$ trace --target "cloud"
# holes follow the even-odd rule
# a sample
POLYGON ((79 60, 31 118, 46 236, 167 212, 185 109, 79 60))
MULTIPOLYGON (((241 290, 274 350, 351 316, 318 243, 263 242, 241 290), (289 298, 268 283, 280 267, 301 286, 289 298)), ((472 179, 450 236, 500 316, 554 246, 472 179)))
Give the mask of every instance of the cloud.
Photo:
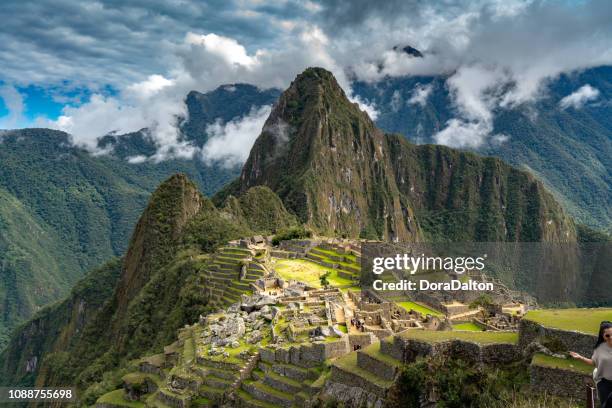
POLYGON ((390 106, 393 112, 398 112, 401 107, 403 103, 403 98, 401 93, 399 90, 395 90, 392 95, 391 101, 390 102, 390 106))
POLYGON ((428 98, 431 93, 433 89, 433 85, 431 84, 422 85, 418 83, 407 102, 410 105, 416 105, 425 106, 428 98))
POLYGON ((219 162, 222 166, 230 168, 240 165, 245 162, 248 157, 250 150, 256 139, 261 132, 264 124, 271 111, 271 106, 262 106, 257 108, 253 108, 249 114, 242 118, 232 120, 224 124, 219 121, 207 127, 206 131, 209 135, 209 139, 202 149, 201 156, 205 163, 211 165, 219 162))
POLYGON ((484 144, 486 138, 492 130, 488 122, 480 122, 476 121, 472 122, 463 121, 458 119, 452 119, 447 122, 446 127, 435 135, 433 136, 436 143, 458 148, 476 148, 484 144))
POLYGON ((374 103, 367 100, 362 99, 359 95, 353 95, 349 87, 347 96, 350 101, 358 104, 361 110, 367 113, 372 120, 376 120, 379 114, 379 111, 374 103))
POLYGON ((581 87, 577 90, 571 94, 566 96, 560 100, 559 104, 562 110, 571 107, 578 109, 582 108, 586 103, 597 99, 600 94, 599 90, 595 88, 588 84, 581 87))
MULTIPOLYGON (((98 140, 108 134, 120 135, 145 128, 149 130, 148 135, 158 148, 154 160, 158 161, 173 158, 192 158, 200 151, 192 144, 181 139, 177 117, 188 117, 183 97, 191 90, 209 91, 223 84, 240 82, 253 83, 263 88, 286 88, 298 73, 312 64, 325 67, 334 71, 340 84, 346 89, 349 98, 375 119, 378 113, 374 105, 352 94, 350 83, 341 67, 337 66, 326 50, 328 39, 320 30, 311 27, 298 35, 298 40, 290 47, 280 50, 263 49, 248 53, 245 47, 233 39, 213 34, 203 34, 187 33, 182 43, 176 45, 173 50, 177 58, 177 64, 168 77, 153 74, 141 82, 127 85, 117 96, 92 95, 89 102, 77 107, 66 106, 61 117, 54 121, 39 119, 38 124, 66 131, 71 134, 74 144, 85 148, 96 154, 108 153, 98 148, 98 140)), ((212 154, 220 153, 217 145, 212 145, 202 158, 212 161, 212 154)), ((231 163, 236 156, 233 151, 226 157, 222 157, 223 163, 231 163)), ((241 149, 250 149, 252 144, 241 145, 241 149)))
POLYGON ((11 85, 5 85, 0 87, 0 99, 2 99, 7 110, 8 110, 8 114, 3 117, 0 117, 0 127, 5 128, 16 128, 22 125, 25 121, 24 114, 25 106, 23 97, 15 87, 11 85))
MULTIPOLYGON (((491 124, 496 111, 529 104, 546 94, 546 83, 560 74, 612 63, 612 5, 609 1, 555 2, 540 0, 449 0, 444 2, 343 0, 308 1, 222 1, 202 2, 191 0, 176 2, 153 0, 146 2, 105 0, 93 3, 74 0, 26 2, 10 0, 0 3, 0 14, 13 16, 0 27, 0 78, 20 86, 25 83, 44 87, 87 88, 93 95, 88 103, 66 107, 63 116, 49 125, 73 131, 75 143, 95 151, 96 140, 106 132, 134 131, 147 126, 159 152, 155 159, 193 156, 198 151, 182 140, 176 129, 176 116, 185 114, 183 99, 189 90, 209 91, 224 83, 247 82, 263 88, 285 88, 296 75, 308 66, 321 66, 332 71, 351 99, 375 118, 378 108, 352 92, 350 86, 353 79, 375 82, 387 77, 444 75, 457 113, 436 138, 471 147, 494 141, 491 124), (393 46, 411 45, 423 52, 425 58, 414 58, 393 46), (110 95, 101 91, 108 86, 119 91, 110 95), (471 130, 475 140, 467 142, 471 130), (94 112, 104 119, 96 121, 94 112)), ((413 93, 408 100, 421 104, 425 93, 413 93)))

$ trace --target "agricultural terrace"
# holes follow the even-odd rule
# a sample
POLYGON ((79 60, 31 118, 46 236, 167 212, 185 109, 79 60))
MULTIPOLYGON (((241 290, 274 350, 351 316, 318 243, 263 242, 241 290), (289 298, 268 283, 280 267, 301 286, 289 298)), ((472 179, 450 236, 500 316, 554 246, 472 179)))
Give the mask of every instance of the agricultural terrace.
POLYGON ((607 320, 612 321, 612 308, 585 308, 581 309, 542 309, 529 311, 523 318, 537 323, 543 326, 558 329, 572 331, 578 331, 583 333, 597 335, 601 321, 607 320))

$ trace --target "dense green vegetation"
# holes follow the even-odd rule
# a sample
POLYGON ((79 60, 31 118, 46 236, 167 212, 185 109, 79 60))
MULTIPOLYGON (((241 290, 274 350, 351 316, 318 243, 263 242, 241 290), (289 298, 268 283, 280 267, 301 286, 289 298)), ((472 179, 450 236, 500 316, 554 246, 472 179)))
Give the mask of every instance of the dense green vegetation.
MULTIPOLYGON (((212 194, 237 174, 238 168, 226 168, 215 163, 206 166, 198 157, 192 160, 169 160, 159 163, 149 162, 131 164, 124 160, 131 156, 153 154, 156 149, 143 131, 117 137, 109 136, 100 141, 102 147, 114 147, 111 156, 94 156, 72 146, 66 134, 46 129, 25 129, 0 135, 0 351, 4 347, 11 329, 43 306, 67 295, 71 287, 85 272, 124 252, 133 228, 150 194, 165 178, 177 172, 187 173, 206 195, 212 194)), ((253 86, 239 84, 229 87, 221 87, 206 94, 191 92, 186 99, 190 119, 181 123, 185 137, 201 147, 208 139, 207 126, 216 121, 225 122, 249 113, 252 107, 272 104, 278 96, 278 90, 260 90, 253 86)))
POLYGON ((458 359, 447 359, 439 357, 428 357, 408 365, 401 371, 398 381, 391 391, 387 403, 390 408, 415 408, 421 406, 420 401, 421 396, 427 396, 431 390, 435 390, 435 394, 438 398, 437 407, 444 408, 486 407, 495 408, 512 407, 516 408, 553 407, 565 408, 576 407, 574 402, 544 395, 534 395, 529 392, 529 377, 527 368, 525 364, 500 365, 484 367, 458 359))
MULTIPOLYGON (((148 353, 158 353, 175 338, 177 329, 211 312, 208 284, 204 276, 200 274, 214 249, 232 239, 263 232, 246 228, 234 219, 234 214, 218 209, 198 192, 197 187, 183 175, 175 175, 164 182, 153 194, 137 225, 122 263, 94 271, 81 282, 67 300, 43 311, 38 317, 18 330, 7 348, 0 357, 0 376, 6 384, 31 385, 37 383, 50 385, 75 384, 91 404, 102 394, 117 387, 131 360, 148 353), (37 355, 37 364, 28 372, 25 360, 37 355), (81 314, 84 301, 86 313, 81 314), (113 279, 107 275, 113 271, 113 279)), ((266 231, 289 228, 295 221, 280 204, 277 215, 266 211, 255 211, 246 224, 264 227, 266 231), (274 224, 266 227, 266 221, 274 224)), ((269 191, 257 189, 251 194, 269 196, 269 191)), ((235 211, 244 211, 238 206, 235 211)))
MULTIPOLYGON (((26 323, 17 328, 6 349, 0 355, 0 385, 19 385, 28 386, 33 384, 41 364, 41 356, 45 356, 54 365, 60 365, 68 358, 68 353, 58 350, 65 350, 80 341, 87 322, 97 315, 98 311, 112 295, 114 288, 118 281, 122 265, 118 259, 114 259, 101 267, 93 270, 80 280, 71 291, 68 297, 64 300, 48 306, 38 312, 26 323), (30 371, 26 370, 29 361, 32 367, 30 371), (36 360, 31 359, 36 356, 36 360)), ((70 367, 63 366, 67 371, 70 367)))
MULTIPOLYGON (((495 113, 493 134, 503 134, 510 138, 504 143, 490 143, 480 147, 476 152, 496 156, 520 168, 531 172, 539 177, 577 220, 590 226, 609 231, 612 226, 612 180, 609 175, 612 164, 612 141, 610 134, 612 127, 610 105, 606 103, 593 103, 578 109, 571 108, 563 110, 559 106, 559 101, 585 84, 589 84, 599 90, 601 101, 609 100, 612 95, 612 67, 604 66, 558 77, 547 84, 545 96, 535 103, 520 105, 511 109, 501 109, 495 113)), ((434 143, 432 136, 445 127, 448 120, 457 116, 449 90, 445 83, 447 77, 410 76, 390 79, 377 83, 356 82, 353 86, 354 92, 375 105, 379 113, 376 122, 385 131, 403 133, 409 140, 419 143, 434 143), (431 87, 431 92, 424 105, 406 103, 418 85, 431 87)))

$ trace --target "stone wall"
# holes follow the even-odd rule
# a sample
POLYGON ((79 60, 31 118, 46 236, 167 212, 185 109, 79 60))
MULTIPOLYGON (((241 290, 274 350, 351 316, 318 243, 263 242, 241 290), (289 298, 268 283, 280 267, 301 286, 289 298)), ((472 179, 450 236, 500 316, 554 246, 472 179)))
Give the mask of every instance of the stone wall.
MULTIPOLYGON (((457 358, 474 363, 496 365, 520 360, 522 357, 521 349, 517 346, 512 344, 489 344, 483 345, 467 341, 453 340, 435 343, 412 339, 403 339, 397 338, 395 347, 401 347, 402 351, 402 361, 407 362, 413 362, 419 357, 433 355, 448 358, 457 358)), ((399 356, 399 353, 396 349, 395 354, 399 356)))
POLYGON ((260 348, 260 357, 262 361, 270 363, 276 363, 291 364, 306 368, 318 366, 330 358, 335 358, 346 354, 353 349, 349 347, 349 336, 344 336, 335 341, 332 341, 296 346, 274 348, 272 347, 266 347, 260 348))
POLYGON ((376 375, 376 376, 385 380, 390 381, 394 380, 398 371, 398 367, 394 365, 387 364, 371 356, 365 352, 357 352, 357 363, 358 367, 376 375))
POLYGON ((371 333, 362 333, 358 334, 351 334, 348 336, 349 340, 349 344, 350 350, 353 350, 355 346, 359 346, 360 348, 364 348, 374 343, 378 339, 371 333))
POLYGON ((381 398, 385 398, 387 390, 383 387, 377 385, 367 380, 356 374, 342 369, 335 365, 332 365, 330 378, 335 382, 346 384, 350 384, 354 387, 381 398))
POLYGON ((382 408, 384 405, 384 399, 374 394, 369 393, 365 390, 357 385, 351 386, 341 383, 328 380, 323 391, 323 397, 330 400, 341 403, 343 407, 352 408, 382 408))
POLYGON ((551 394, 563 397, 569 397, 578 400, 586 400, 587 385, 593 386, 592 378, 588 375, 566 370, 544 367, 531 364, 530 369, 531 385, 534 392, 551 394))
POLYGON ((537 323, 524 319, 523 318, 519 324, 519 346, 524 348, 532 342, 537 341, 542 342, 542 339, 548 338, 560 342, 566 349, 566 351, 575 351, 587 357, 591 356, 593 352, 593 348, 597 340, 597 336, 572 331, 568 331, 544 327, 537 323))

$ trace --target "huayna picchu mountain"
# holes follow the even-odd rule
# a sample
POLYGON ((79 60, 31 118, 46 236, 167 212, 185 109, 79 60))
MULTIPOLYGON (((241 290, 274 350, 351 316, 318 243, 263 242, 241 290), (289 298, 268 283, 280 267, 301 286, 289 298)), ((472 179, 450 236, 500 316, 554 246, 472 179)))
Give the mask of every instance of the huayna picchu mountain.
POLYGON ((516 169, 495 158, 483 157, 441 146, 412 144, 400 135, 384 134, 356 104, 349 101, 331 73, 321 68, 309 68, 297 77, 282 95, 271 113, 242 170, 240 177, 217 195, 217 200, 222 201, 227 194, 241 194, 253 186, 266 185, 278 194, 288 209, 315 230, 325 234, 404 241, 575 241, 576 231, 573 222, 539 181, 530 174, 516 169))

